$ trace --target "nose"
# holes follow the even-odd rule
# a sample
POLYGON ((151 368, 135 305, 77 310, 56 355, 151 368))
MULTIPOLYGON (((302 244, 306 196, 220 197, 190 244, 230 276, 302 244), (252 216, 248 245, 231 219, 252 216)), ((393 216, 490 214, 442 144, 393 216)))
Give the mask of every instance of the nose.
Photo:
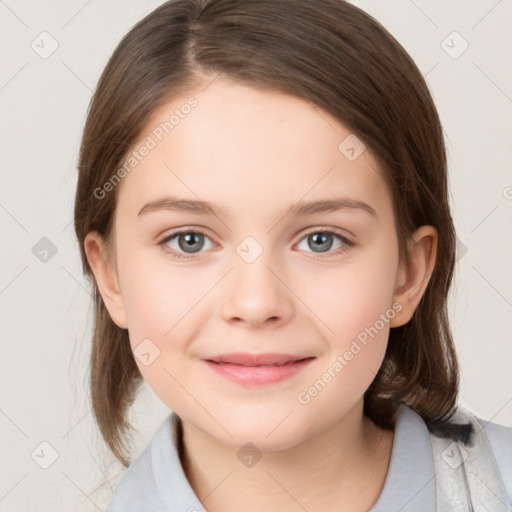
POLYGON ((293 310, 292 298, 293 294, 286 284, 286 279, 275 260, 270 260, 264 251, 254 262, 248 263, 240 258, 235 259, 234 267, 226 280, 222 306, 222 315, 225 321, 245 325, 251 328, 256 328, 266 324, 275 326, 283 324, 290 320, 293 310))

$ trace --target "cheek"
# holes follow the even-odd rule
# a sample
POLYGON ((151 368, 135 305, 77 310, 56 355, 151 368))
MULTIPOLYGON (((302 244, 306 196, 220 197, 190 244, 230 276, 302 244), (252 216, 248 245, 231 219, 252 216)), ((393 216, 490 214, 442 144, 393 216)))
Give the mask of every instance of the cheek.
MULTIPOLYGON (((381 315, 394 316, 395 312, 392 308, 392 301, 397 263, 397 253, 392 246, 379 251, 374 249, 354 254, 349 260, 340 263, 339 267, 321 268, 313 274, 303 267, 296 277, 297 286, 293 289, 303 300, 318 319, 317 324, 322 327, 322 331, 331 341, 334 348, 344 350, 346 343, 355 338, 362 332, 376 324, 379 329, 386 331, 380 323, 381 315)), ((386 326, 389 327, 389 318, 386 318, 386 326)))
POLYGON ((136 362, 145 381, 165 403, 178 407, 184 394, 181 386, 188 346, 196 335, 202 324, 197 315, 203 314, 207 299, 205 295, 219 279, 213 271, 200 271, 192 266, 178 266, 172 264, 163 257, 157 261, 144 255, 137 256, 132 250, 131 258, 123 263, 122 274, 124 280, 121 285, 128 322, 128 328, 131 346, 136 362))
MULTIPOLYGON (((159 254, 160 248, 141 248, 138 252, 130 251, 130 258, 119 262, 120 270, 124 278, 122 285, 122 294, 128 320, 129 331, 138 336, 149 337, 153 336, 160 341, 166 340, 178 327, 181 321, 194 312, 194 306, 205 292, 205 276, 194 270, 192 266, 180 266, 166 259, 164 254, 159 254)), ((215 276, 209 276, 212 283, 215 276)))
POLYGON ((349 264, 315 273, 314 286, 303 278, 302 286, 298 292, 318 320, 315 322, 326 341, 327 349, 327 357, 323 375, 319 373, 316 377, 320 380, 317 387, 327 384, 333 394, 326 393, 321 400, 327 400, 343 396, 348 400, 352 397, 359 397, 368 387, 381 365, 385 354, 389 334, 390 322, 401 308, 399 304, 393 304, 393 290, 397 261, 397 251, 391 246, 385 250, 363 253, 361 257, 352 259, 349 264))
POLYGON ((145 265, 136 275, 132 272, 132 278, 126 288, 126 304, 130 342, 136 363, 146 383, 161 400, 173 409, 181 410, 187 403, 187 394, 183 392, 183 386, 190 387, 183 377, 186 368, 184 364, 189 342, 194 336, 194 307, 205 292, 197 289, 185 273, 178 270, 151 265, 145 265))
POLYGON ((334 421, 340 414, 349 410, 364 394, 374 379, 382 363, 386 351, 391 320, 401 306, 391 304, 392 288, 389 279, 382 279, 383 274, 373 271, 364 274, 360 272, 340 272, 338 283, 333 283, 332 277, 325 280, 323 289, 327 291, 323 298, 319 296, 311 297, 323 322, 316 322, 321 327, 327 350, 321 366, 302 387, 296 397, 297 402, 304 412, 312 410, 322 411, 325 422, 334 421))

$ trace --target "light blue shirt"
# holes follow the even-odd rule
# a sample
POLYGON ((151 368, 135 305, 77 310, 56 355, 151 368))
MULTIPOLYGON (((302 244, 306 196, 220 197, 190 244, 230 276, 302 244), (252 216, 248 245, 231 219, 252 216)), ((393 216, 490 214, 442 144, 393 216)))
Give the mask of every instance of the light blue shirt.
MULTIPOLYGON (((178 445, 177 428, 179 418, 173 411, 158 428, 149 444, 124 473, 115 490, 108 505, 106 512, 207 512, 187 480, 178 455, 178 445)), ((395 432, 390 464, 383 489, 377 501, 369 512, 436 512, 436 493, 435 474, 432 449, 427 428, 421 417, 404 404, 400 404, 397 414, 395 432)), ((512 504, 512 428, 478 419, 487 435, 503 478, 510 507, 512 504)))

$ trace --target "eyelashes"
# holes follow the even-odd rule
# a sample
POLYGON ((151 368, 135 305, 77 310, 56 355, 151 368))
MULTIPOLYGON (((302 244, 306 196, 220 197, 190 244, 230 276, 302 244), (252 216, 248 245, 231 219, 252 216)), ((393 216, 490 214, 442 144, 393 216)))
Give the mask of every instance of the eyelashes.
POLYGON ((331 247, 332 244, 326 244, 330 247, 326 253, 322 253, 311 251, 315 258, 320 259, 324 259, 342 254, 355 245, 354 243, 344 236, 337 232, 323 228, 321 229, 316 228, 305 233, 297 245, 300 245, 301 242, 305 240, 307 245, 311 238, 315 244, 320 241, 320 245, 325 245, 325 235, 332 238, 329 240, 336 239, 342 243, 340 247, 334 250, 331 247), (317 235, 322 235, 319 237, 315 236, 317 235))
MULTIPOLYGON (((164 252, 176 259, 188 260, 197 259, 204 251, 200 250, 206 245, 203 239, 212 240, 203 230, 187 228, 178 230, 167 235, 157 242, 164 252), (184 252, 180 245, 192 247, 193 243, 199 241, 199 252, 193 253, 184 252), (176 241, 178 248, 172 248, 167 244, 172 241, 176 241), (185 244, 180 244, 181 240, 185 244)), ((312 229, 304 233, 299 241, 295 246, 300 245, 304 240, 307 247, 310 242, 318 247, 327 245, 328 252, 320 252, 304 250, 306 252, 313 254, 313 258, 321 260, 340 255, 356 245, 355 243, 331 228, 323 228, 318 228, 312 229), (335 240, 341 241, 341 246, 334 250, 331 248, 335 244, 335 240)), ((211 246, 216 245, 211 242, 211 246)))
MULTIPOLYGON (((193 235, 194 237, 198 235, 201 237, 209 238, 204 232, 197 230, 188 229, 186 230, 177 231, 166 237, 157 244, 163 247, 164 252, 172 255, 177 259, 192 259, 196 258, 199 253, 195 253, 189 254, 185 252, 179 252, 174 249, 168 247, 167 243, 174 239, 184 235, 193 235)), ((185 240, 189 241, 192 239, 188 236, 185 240)), ((202 249, 204 244, 201 244, 200 250, 202 249)))

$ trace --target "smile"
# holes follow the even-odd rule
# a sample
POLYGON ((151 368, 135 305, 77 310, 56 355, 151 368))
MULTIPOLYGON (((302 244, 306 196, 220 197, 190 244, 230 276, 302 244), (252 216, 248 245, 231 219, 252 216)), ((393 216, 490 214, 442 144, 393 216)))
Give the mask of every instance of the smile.
POLYGON ((203 359, 204 362, 215 372, 221 376, 237 383, 251 386, 275 383, 289 378, 301 372, 315 357, 300 356, 285 354, 257 354, 239 353, 237 354, 226 354, 203 359))

